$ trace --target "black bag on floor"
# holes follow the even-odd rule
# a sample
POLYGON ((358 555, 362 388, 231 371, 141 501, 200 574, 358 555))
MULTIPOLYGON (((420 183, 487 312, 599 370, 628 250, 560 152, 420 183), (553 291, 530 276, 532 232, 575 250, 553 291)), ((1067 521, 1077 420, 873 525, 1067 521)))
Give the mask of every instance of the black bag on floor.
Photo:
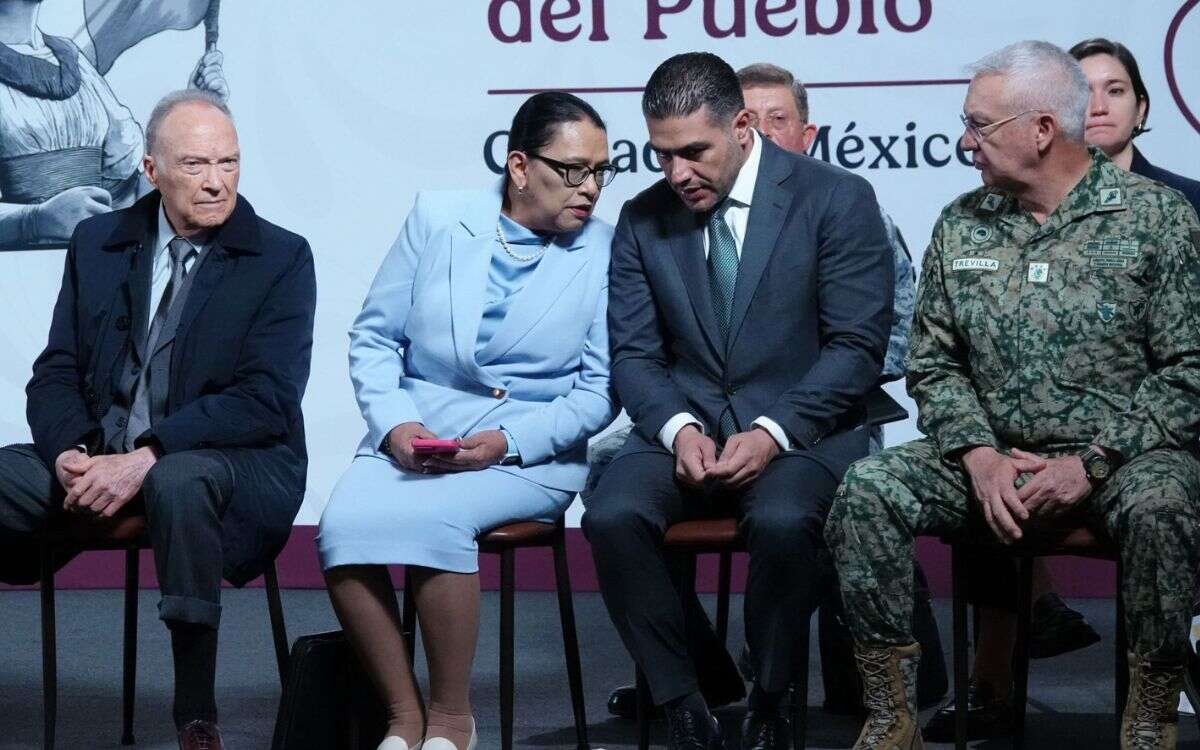
MULTIPOLYGON (((854 659, 853 638, 845 624, 842 601, 836 593, 820 607, 818 615, 819 646, 825 698, 824 708, 832 714, 857 714, 864 711, 862 703, 862 684, 854 659)), ((913 620, 914 634, 922 650, 918 670, 918 707, 926 708, 940 702, 947 693, 949 682, 937 624, 932 608, 930 591, 924 574, 918 563, 915 567, 915 591, 913 620)))
POLYGON ((343 633, 335 631, 298 638, 292 648, 286 683, 280 703, 271 750, 374 750, 382 740, 386 727, 385 712, 343 633))

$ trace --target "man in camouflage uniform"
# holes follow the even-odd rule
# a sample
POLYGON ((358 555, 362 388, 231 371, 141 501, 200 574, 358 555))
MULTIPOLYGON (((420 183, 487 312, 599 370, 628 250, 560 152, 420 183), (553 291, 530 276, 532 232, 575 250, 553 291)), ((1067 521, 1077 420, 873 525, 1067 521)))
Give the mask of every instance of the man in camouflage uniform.
POLYGON ((986 187, 960 197, 943 211, 925 255, 907 376, 926 438, 888 449, 851 467, 834 501, 825 532, 837 565, 870 713, 855 748, 920 748, 912 680, 919 651, 910 632, 914 536, 959 531, 977 514, 1003 543, 1013 543, 1041 519, 1072 512, 1105 528, 1121 545, 1132 685, 1122 724, 1122 748, 1166 748, 1175 746, 1175 707, 1182 680, 1200 528, 1200 462, 1192 453, 1200 427, 1200 325, 1195 317, 1200 294, 1200 221, 1180 194, 1122 170, 1082 142, 1088 91, 1083 73, 1064 52, 1045 42, 1021 42, 978 62, 964 108, 963 147, 972 152, 986 187))

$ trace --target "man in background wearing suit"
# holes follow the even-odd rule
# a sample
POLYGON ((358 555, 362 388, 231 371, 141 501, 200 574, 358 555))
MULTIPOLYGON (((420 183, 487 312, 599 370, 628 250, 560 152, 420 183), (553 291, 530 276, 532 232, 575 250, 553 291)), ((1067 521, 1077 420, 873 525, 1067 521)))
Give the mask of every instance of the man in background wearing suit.
POLYGON ((668 59, 652 75, 643 96, 643 113, 665 178, 626 204, 616 227, 610 275, 609 327, 614 385, 636 428, 600 480, 584 516, 606 605, 623 641, 645 675, 654 704, 664 706, 670 726, 669 747, 708 750, 725 747, 702 695, 689 651, 685 616, 661 542, 667 526, 703 516, 737 514, 751 557, 745 604, 747 635, 757 677, 743 731, 743 748, 777 748, 791 744, 781 702, 792 677, 794 653, 820 592, 816 570, 825 514, 847 465, 868 452, 862 398, 880 376, 891 321, 892 259, 872 190, 865 180, 818 161, 785 152, 753 132, 734 69, 711 53, 689 53, 668 59))
POLYGON ((305 239, 258 218, 248 202, 237 194, 240 160, 237 135, 228 108, 211 92, 192 90, 170 94, 155 107, 147 126, 146 176, 157 189, 130 207, 80 222, 66 255, 64 276, 45 350, 36 362, 27 391, 27 412, 34 444, 0 448, 0 580, 27 581, 37 562, 34 534, 72 514, 102 525, 130 513, 145 513, 162 595, 158 611, 170 630, 175 670, 174 717, 182 750, 222 748, 214 692, 221 578, 242 584, 259 574, 284 544, 304 494, 307 459, 300 403, 309 373, 315 294, 313 259, 305 239))

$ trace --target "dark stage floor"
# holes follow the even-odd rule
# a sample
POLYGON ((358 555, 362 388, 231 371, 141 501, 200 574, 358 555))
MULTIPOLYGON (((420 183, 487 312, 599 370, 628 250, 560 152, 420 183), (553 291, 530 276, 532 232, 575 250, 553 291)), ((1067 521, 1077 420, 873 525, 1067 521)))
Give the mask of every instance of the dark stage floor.
MULTIPOLYGON (((112 591, 58 593, 60 695, 58 748, 120 748, 120 685, 121 593, 112 591)), ((1112 603, 1105 600, 1074 601, 1105 636, 1105 641, 1084 651, 1032 665, 1029 748, 1116 748, 1112 702, 1112 603)), ((280 692, 262 590, 226 592, 217 692, 228 746, 239 750, 268 748, 280 692)), ((554 594, 526 593, 518 596, 516 745, 525 748, 569 748, 574 740, 554 594)), ((0 639, 0 748, 41 748, 41 662, 37 592, 0 592, 4 624, 0 639)), ((627 748, 635 746, 634 726, 606 715, 604 702, 611 686, 631 679, 631 664, 609 623, 597 594, 576 595, 591 743, 593 748, 627 748)), ((171 750, 175 747, 170 725, 171 671, 167 634, 156 618, 157 592, 143 591, 140 606, 137 731, 138 747, 171 750)), ((498 748, 497 637, 498 598, 487 593, 473 691, 482 748, 498 748)), ((857 721, 823 713, 816 645, 812 648, 809 745, 816 748, 848 748, 858 732, 857 721)), ((283 595, 290 637, 331 629, 337 625, 322 591, 285 591, 283 595)), ((1196 723, 1191 716, 1182 716, 1180 748, 1200 748, 1196 723)), ((743 707, 722 710, 720 716, 734 748, 743 707)), ((935 603, 948 644, 949 602, 935 603)), ((731 622, 731 643, 741 642, 740 617, 731 622)), ((976 744, 986 749, 1010 747, 1007 740, 976 744)))

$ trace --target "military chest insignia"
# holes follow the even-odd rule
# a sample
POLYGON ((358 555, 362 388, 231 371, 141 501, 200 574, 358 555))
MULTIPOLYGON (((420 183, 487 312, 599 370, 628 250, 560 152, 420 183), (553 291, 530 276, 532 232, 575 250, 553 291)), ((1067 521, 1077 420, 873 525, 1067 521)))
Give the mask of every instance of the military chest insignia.
POLYGON ((980 244, 986 242, 992 237, 992 228, 985 225, 977 225, 970 231, 970 238, 973 243, 980 244))
POLYGON ((995 259, 985 258, 962 258, 952 261, 952 270, 957 271, 961 270, 984 271, 995 271, 999 269, 999 261, 995 259))
POLYGON ((1030 262, 1028 269, 1028 281, 1035 283, 1044 283, 1048 280, 1049 272, 1049 263, 1045 262, 1030 262))
POLYGON ((1122 190, 1119 188, 1102 188, 1099 193, 1099 199, 1101 207, 1112 207, 1122 205, 1122 190))
POLYGON ((1097 312, 1101 321, 1107 324, 1112 321, 1116 314, 1117 307, 1115 303, 1109 302, 1097 302, 1097 312))
POLYGON ((1139 240, 1117 237, 1111 237, 1098 240, 1093 240, 1085 242, 1081 252, 1084 257, 1089 258, 1090 265, 1096 268, 1123 269, 1128 267, 1131 261, 1137 260, 1140 256, 1140 244, 1139 240))
POLYGON ((994 212, 998 210, 1002 205, 1004 201, 1004 195, 997 193, 988 193, 982 200, 980 204, 980 209, 985 211, 994 212))

